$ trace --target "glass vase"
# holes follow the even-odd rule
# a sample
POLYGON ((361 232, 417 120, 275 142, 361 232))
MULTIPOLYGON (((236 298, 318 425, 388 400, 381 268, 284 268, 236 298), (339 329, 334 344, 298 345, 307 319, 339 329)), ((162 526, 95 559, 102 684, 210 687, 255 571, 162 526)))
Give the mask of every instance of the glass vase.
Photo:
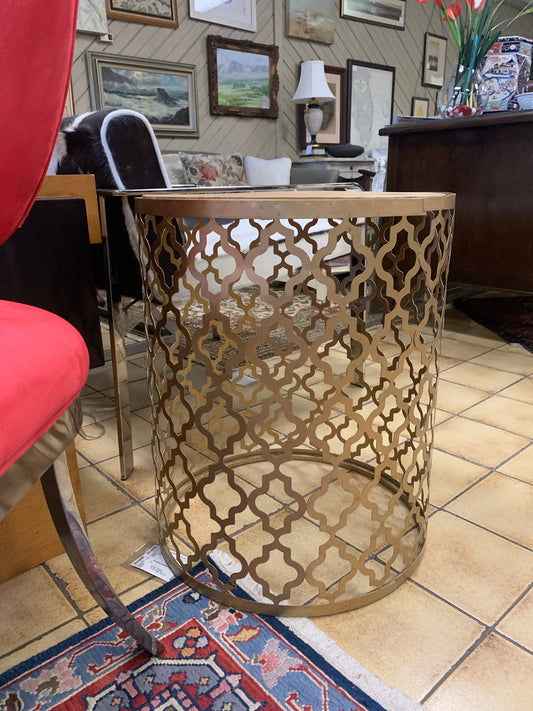
POLYGON ((476 116, 482 114, 487 105, 489 96, 489 87, 483 78, 479 68, 473 68, 458 64, 456 68, 447 76, 443 85, 438 94, 437 100, 439 113, 444 118, 476 116))

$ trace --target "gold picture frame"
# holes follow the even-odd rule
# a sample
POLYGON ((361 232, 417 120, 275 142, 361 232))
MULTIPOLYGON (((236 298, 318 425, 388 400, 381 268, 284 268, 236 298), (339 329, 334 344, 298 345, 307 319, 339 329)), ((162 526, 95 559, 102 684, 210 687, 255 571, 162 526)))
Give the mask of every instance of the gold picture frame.
POLYGON ((279 83, 277 68, 279 53, 278 46, 260 44, 242 40, 229 39, 216 35, 208 35, 207 40, 208 74, 209 86, 210 111, 211 115, 229 115, 247 117, 277 118, 278 114, 277 98, 279 83))

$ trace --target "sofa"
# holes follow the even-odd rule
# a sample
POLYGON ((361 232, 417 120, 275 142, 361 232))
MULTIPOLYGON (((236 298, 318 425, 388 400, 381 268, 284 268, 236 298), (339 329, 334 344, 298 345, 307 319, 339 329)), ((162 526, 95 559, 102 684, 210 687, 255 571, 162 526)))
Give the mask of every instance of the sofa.
POLYGON ((310 161, 304 165, 292 165, 291 159, 287 157, 268 159, 248 155, 244 156, 240 153, 225 154, 201 152, 180 151, 163 153, 162 157, 171 183, 175 185, 190 184, 200 187, 217 186, 236 186, 245 185, 257 187, 272 186, 287 186, 291 184, 306 184, 333 183, 337 181, 340 170, 326 166, 322 160, 310 161))

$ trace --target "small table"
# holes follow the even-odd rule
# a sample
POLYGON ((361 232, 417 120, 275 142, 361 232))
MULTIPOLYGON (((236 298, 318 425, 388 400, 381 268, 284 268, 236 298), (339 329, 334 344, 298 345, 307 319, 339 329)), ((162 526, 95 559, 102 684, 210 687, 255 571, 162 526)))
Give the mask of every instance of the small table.
POLYGON ((158 515, 163 553, 171 568, 208 597, 237 608, 275 615, 323 615, 350 609, 383 597, 409 576, 420 559, 425 540, 437 368, 437 343, 441 334, 444 297, 454 210, 454 195, 280 191, 263 193, 140 197, 134 202, 141 234, 143 275, 151 337, 149 349, 158 515), (351 274, 339 281, 327 266, 327 257, 344 241, 353 254, 351 274), (205 244, 218 234, 221 250, 233 257, 234 271, 220 278, 214 256, 205 255, 205 244), (256 236, 244 255, 231 235, 243 219, 256 226, 256 236), (329 240, 319 249, 308 251, 314 239, 309 229, 318 220, 329 220, 329 240), (370 301, 381 306, 383 322, 371 330, 361 317, 370 301), (213 586, 198 582, 191 571, 198 562, 210 569, 213 586), (270 279, 261 268, 263 256, 275 243, 277 252, 270 279), (290 273, 281 289, 274 279, 281 265, 290 273), (320 282, 327 297, 321 302, 309 284, 320 282), (365 377, 359 386, 353 380, 365 363, 365 377), (169 344, 168 328, 176 334, 169 344), (239 288, 244 275, 249 286, 239 288))

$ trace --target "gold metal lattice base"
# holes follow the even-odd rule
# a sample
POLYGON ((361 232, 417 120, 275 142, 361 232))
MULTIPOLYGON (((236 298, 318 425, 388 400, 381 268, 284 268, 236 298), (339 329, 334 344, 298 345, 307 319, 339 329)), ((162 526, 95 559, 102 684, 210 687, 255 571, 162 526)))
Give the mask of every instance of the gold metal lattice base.
POLYGON ((163 550, 170 566, 192 586, 219 602, 254 612, 281 615, 323 615, 347 610, 377 600, 400 584, 417 565, 425 543, 437 358, 453 219, 454 197, 441 194, 378 194, 281 192, 143 198, 135 201, 143 247, 143 276, 151 336, 150 353, 158 516, 163 550), (200 562, 211 571, 212 585, 199 584, 190 571, 200 562), (327 260, 340 254, 349 255, 349 273, 339 275, 327 260), (369 326, 368 311, 378 313, 377 325, 369 326))

